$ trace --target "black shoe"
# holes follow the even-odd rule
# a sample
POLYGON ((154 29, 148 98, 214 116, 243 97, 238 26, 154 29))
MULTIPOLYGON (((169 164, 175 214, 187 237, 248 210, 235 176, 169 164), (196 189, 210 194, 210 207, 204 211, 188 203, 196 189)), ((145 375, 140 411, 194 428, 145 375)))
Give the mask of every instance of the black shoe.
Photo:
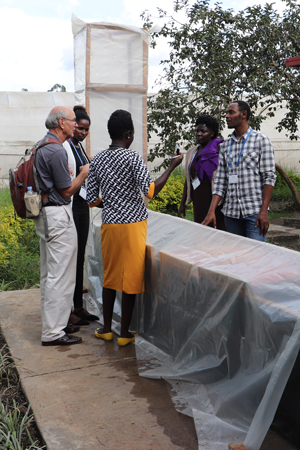
MULTIPOLYGON (((74 310, 73 312, 76 316, 81 318, 81 320, 94 321, 99 320, 99 317, 95 315, 91 314, 82 307, 80 310, 76 311, 74 310), (89 315, 86 315, 87 314, 89 315)), ((77 321, 76 324, 80 325, 77 321)))
POLYGON ((67 334, 72 334, 77 332, 80 331, 80 327, 77 325, 73 324, 69 324, 62 330, 67 334))
POLYGON ((42 342, 42 345, 45 346, 52 346, 67 345, 71 345, 78 344, 82 342, 82 337, 70 336, 66 334, 65 335, 58 339, 51 341, 46 342, 42 342))
POLYGON ((90 322, 75 315, 75 313, 71 313, 70 316, 68 324, 73 324, 79 326, 91 325, 90 324, 90 322))
POLYGON ((75 325, 80 326, 85 326, 90 325, 90 322, 88 320, 81 318, 80 320, 75 323, 75 325))

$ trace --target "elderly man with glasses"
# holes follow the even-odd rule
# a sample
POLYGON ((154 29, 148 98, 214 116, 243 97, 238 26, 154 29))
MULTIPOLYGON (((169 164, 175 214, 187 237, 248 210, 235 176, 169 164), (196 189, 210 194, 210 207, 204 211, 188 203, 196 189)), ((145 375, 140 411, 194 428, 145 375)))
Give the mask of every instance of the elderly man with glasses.
POLYGON ((34 219, 36 231, 40 238, 41 274, 40 284, 41 294, 42 342, 43 346, 70 345, 82 342, 82 338, 67 334, 80 330, 78 326, 68 325, 69 316, 72 306, 76 273, 77 237, 72 212, 71 197, 80 187, 88 175, 89 165, 83 166, 78 176, 71 182, 67 153, 62 145, 64 141, 72 136, 77 125, 75 115, 72 109, 65 107, 58 106, 52 109, 46 120, 45 124, 48 131, 43 140, 48 140, 47 144, 37 150, 35 161, 39 185, 43 199, 43 212, 38 218, 34 219))

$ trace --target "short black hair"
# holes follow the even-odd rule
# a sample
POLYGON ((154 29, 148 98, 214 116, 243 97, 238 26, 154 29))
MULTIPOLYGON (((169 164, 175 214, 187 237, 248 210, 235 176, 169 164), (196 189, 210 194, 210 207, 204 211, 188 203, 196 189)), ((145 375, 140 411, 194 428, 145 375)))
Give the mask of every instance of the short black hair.
POLYGON ((238 100, 231 102, 234 103, 238 104, 239 109, 242 113, 242 111, 246 111, 247 113, 247 120, 249 120, 251 114, 251 110, 249 104, 246 102, 241 100, 238 100))
POLYGON ((129 131, 133 131, 134 129, 133 123, 131 115, 128 111, 122 110, 115 110, 111 115, 108 121, 107 127, 111 139, 120 139, 123 137, 124 133, 129 131))
POLYGON ((214 133, 213 138, 213 139, 217 138, 219 131, 219 124, 217 120, 213 117, 209 115, 201 115, 197 118, 196 123, 196 128, 199 124, 203 124, 205 125, 214 133))
POLYGON ((85 107, 80 105, 75 105, 73 109, 74 112, 76 117, 76 122, 78 122, 81 120, 87 120, 91 125, 91 121, 90 118, 87 113, 85 107))

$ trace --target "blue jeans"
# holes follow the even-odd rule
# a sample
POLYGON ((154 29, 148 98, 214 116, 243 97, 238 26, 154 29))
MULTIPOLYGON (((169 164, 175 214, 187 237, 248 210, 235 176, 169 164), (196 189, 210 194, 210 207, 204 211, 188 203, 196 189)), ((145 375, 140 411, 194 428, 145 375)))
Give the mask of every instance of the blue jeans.
POLYGON ((234 234, 246 237, 260 241, 265 242, 265 237, 261 234, 260 236, 260 225, 255 229, 255 225, 258 215, 256 214, 245 218, 240 217, 239 219, 232 218, 230 217, 224 216, 226 228, 228 232, 234 234))

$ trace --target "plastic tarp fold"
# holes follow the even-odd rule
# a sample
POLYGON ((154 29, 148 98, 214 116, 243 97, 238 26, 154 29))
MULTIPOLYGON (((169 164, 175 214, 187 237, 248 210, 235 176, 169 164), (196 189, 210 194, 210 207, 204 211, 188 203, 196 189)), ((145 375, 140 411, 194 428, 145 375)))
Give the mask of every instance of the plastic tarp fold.
MULTIPOLYGON (((136 352, 141 377, 163 378, 169 382, 171 396, 177 410, 194 417, 200 449, 213 450, 225 449, 230 442, 244 442, 248 450, 258 450, 272 421, 285 386, 299 350, 300 331, 300 256, 298 252, 236 236, 177 218, 149 211, 145 276, 146 292, 138 296, 132 325, 139 333, 136 343, 136 352)), ((101 303, 103 271, 101 253, 101 213, 98 209, 94 214, 87 255, 87 269, 91 308, 101 309, 101 303)), ((120 317, 120 296, 118 296, 114 314, 117 323, 120 317)))

